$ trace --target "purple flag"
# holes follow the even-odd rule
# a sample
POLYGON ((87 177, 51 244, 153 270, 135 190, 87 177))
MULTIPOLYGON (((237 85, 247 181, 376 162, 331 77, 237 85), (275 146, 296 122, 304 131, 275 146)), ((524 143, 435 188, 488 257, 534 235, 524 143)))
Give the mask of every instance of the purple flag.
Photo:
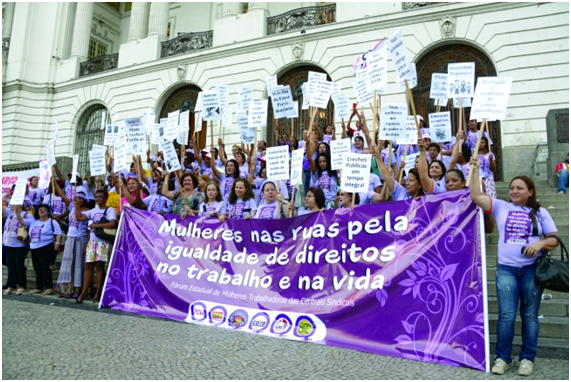
POLYGON ((486 370, 485 303, 478 208, 471 202, 468 190, 423 196, 417 200, 385 203, 314 213, 290 219, 270 220, 228 220, 221 224, 218 219, 188 218, 184 221, 173 215, 163 216, 126 207, 121 221, 101 304, 116 309, 257 334, 311 342, 421 361, 486 370))

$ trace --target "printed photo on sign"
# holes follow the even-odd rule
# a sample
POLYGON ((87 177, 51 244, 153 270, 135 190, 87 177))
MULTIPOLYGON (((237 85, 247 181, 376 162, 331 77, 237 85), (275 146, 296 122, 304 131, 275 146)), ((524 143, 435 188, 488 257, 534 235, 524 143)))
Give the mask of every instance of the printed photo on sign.
POLYGON ((453 101, 453 105, 455 109, 460 108, 460 100, 462 100, 462 108, 472 107, 471 106, 471 98, 469 97, 462 97, 460 98, 454 98, 453 101))
POLYGON ((202 92, 203 95, 202 100, 203 112, 202 119, 205 121, 209 121, 220 120, 221 117, 220 112, 219 100, 219 96, 217 92, 202 92))
POLYGON ((432 142, 450 142, 452 139, 451 127, 450 112, 446 112, 436 113, 432 113, 428 115, 429 119, 430 133, 430 137, 432 142))
POLYGON ((448 77, 447 92, 448 90, 447 98, 472 97, 474 94, 475 62, 465 62, 463 63, 448 63, 448 77))
POLYGON ((166 167, 168 172, 171 173, 180 169, 181 169, 181 165, 172 141, 166 142, 162 145, 164 158, 166 167))

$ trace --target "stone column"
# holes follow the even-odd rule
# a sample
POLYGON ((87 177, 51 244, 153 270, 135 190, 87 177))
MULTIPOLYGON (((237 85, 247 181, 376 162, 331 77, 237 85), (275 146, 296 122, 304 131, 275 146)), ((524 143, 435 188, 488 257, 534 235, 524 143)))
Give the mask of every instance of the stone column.
POLYGON ((240 2, 224 2, 223 5, 222 18, 226 17, 235 16, 242 13, 242 3, 240 2))
POLYGON ((132 7, 129 26, 128 38, 128 42, 140 40, 147 37, 147 33, 149 13, 149 3, 145 2, 133 2, 132 7))
POLYGON ((269 10, 269 6, 268 2, 249 2, 248 5, 248 12, 249 12, 253 10, 262 10, 267 11, 269 10))
POLYGON ((150 12, 148 26, 148 36, 158 35, 162 42, 163 41, 166 40, 167 36, 168 20, 169 14, 169 2, 152 2, 150 8, 150 12))
POLYGON ((2 82, 4 85, 6 78, 6 72, 7 60, 9 51, 12 26, 14 13, 15 3, 13 2, 7 2, 4 15, 4 22, 2 28, 3 29, 2 34, 2 82))
POLYGON ((76 12, 73 32, 73 36, 71 52, 70 58, 77 57, 81 61, 87 60, 90 36, 92 23, 94 4, 93 2, 78 2, 76 12))

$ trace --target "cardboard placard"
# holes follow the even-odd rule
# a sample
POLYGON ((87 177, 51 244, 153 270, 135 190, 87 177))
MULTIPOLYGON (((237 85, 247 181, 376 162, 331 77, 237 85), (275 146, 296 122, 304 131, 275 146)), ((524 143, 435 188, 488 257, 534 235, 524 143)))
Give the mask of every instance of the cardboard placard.
POLYGON ((43 159, 39 161, 39 176, 38 187, 42 189, 49 187, 50 181, 50 167, 47 160, 43 159))
POLYGON ((367 86, 369 92, 374 92, 376 89, 378 93, 385 94, 388 84, 388 77, 387 70, 388 64, 387 45, 383 44, 379 49, 369 54, 367 61, 366 71, 367 75, 367 86))
POLYGON ((169 113, 168 114, 166 130, 164 132, 164 139, 169 140, 174 140, 178 137, 178 133, 179 119, 180 112, 181 111, 177 110, 176 111, 169 113))
POLYGON ((332 170, 336 170, 344 168, 343 167, 344 154, 351 154, 351 138, 344 138, 346 139, 334 140, 330 141, 331 161, 331 166, 332 170))
POLYGON ((181 169, 181 165, 172 141, 162 143, 162 147, 165 164, 168 172, 171 173, 181 169))
POLYGON ((104 145, 109 146, 115 146, 119 139, 119 132, 120 126, 116 124, 111 124, 106 126, 104 141, 104 145))
POLYGON ((202 92, 203 97, 202 98, 202 102, 203 112, 202 119, 205 121, 217 121, 221 119, 219 100, 219 96, 217 92, 212 91, 210 92, 202 92))
POLYGON ((407 107, 405 103, 388 103, 382 105, 380 109, 380 118, 381 122, 378 137, 382 140, 398 140, 406 134, 406 129, 407 107))
POLYGON ((463 63, 449 63, 448 66, 447 98, 472 97, 474 96, 475 62, 465 62, 463 63))
POLYGON ((243 86, 238 88, 239 104, 239 108, 243 109, 247 109, 249 108, 249 104, 253 101, 253 95, 252 86, 251 84, 247 84, 243 86))
POLYGON ((129 151, 135 155, 143 155, 145 150, 146 136, 145 126, 143 124, 140 118, 127 118, 124 120, 125 126, 125 138, 127 145, 129 151))
POLYGON ((223 107, 222 110, 222 126, 225 127, 231 127, 232 123, 232 119, 233 111, 231 106, 227 106, 229 107, 223 107))
POLYGON ((331 98, 335 105, 337 102, 337 98, 340 94, 342 86, 342 82, 340 81, 333 83, 333 87, 331 95, 331 98))
POLYGON ((113 163, 114 167, 113 171, 116 173, 123 170, 127 170, 126 153, 127 155, 127 147, 126 143, 123 143, 116 145, 114 149, 114 161, 113 163))
POLYGON ((289 85, 285 86, 281 86, 273 87, 271 93, 271 98, 274 115, 274 119, 285 118, 296 118, 297 116, 291 92, 290 86, 289 85))
POLYGON ((355 94, 358 100, 362 105, 366 105, 373 101, 374 93, 369 91, 368 89, 366 76, 359 78, 354 83, 353 81, 352 86, 355 92, 355 94))
POLYGON ((317 108, 326 109, 330 97, 333 90, 333 83, 328 81, 323 80, 315 81, 315 87, 312 93, 312 97, 310 101, 310 106, 319 107, 317 108))
POLYGON ((202 111, 197 111, 199 112, 195 112, 194 116, 195 120, 195 133, 201 132, 202 130, 203 124, 202 115, 202 111))
POLYGON ((79 154, 76 154, 72 156, 72 174, 70 182, 71 183, 75 184, 77 181, 76 179, 78 174, 77 171, 78 170, 79 154))
POLYGON ((405 126, 405 134, 400 137, 396 141, 397 144, 409 144, 409 145, 413 144, 417 144, 418 136, 414 116, 407 116, 405 126))
POLYGON ((266 163, 267 179, 272 181, 277 180, 289 180, 289 146, 285 145, 274 147, 268 147, 266 150, 266 163))
POLYGON ((105 152, 100 150, 91 150, 89 152, 90 168, 91 176, 106 175, 105 160, 105 152))
POLYGON ((448 142, 452 141, 451 122, 450 116, 450 112, 446 111, 448 112, 432 113, 428 115, 429 119, 430 133, 431 142, 448 142))
POLYGON ((471 107, 471 98, 469 97, 463 97, 459 98, 454 98, 453 101, 453 107, 457 109, 460 108, 460 99, 462 99, 462 108, 471 107))
POLYGON ((247 144, 255 144, 255 128, 248 128, 248 117, 245 110, 238 110, 237 115, 237 121, 240 133, 242 143, 247 144))
POLYGON ((278 76, 274 75, 266 79, 266 84, 267 88, 268 96, 271 96, 273 87, 274 87, 278 86, 277 77, 278 76))
POLYGON ((406 156, 405 159, 405 165, 404 170, 407 175, 410 170, 410 169, 415 168, 416 160, 416 159, 419 155, 419 153, 414 153, 416 154, 411 154, 406 156))
POLYGON ((229 97, 230 85, 217 85, 215 86, 215 90, 219 95, 219 103, 220 107, 224 110, 226 108, 230 106, 229 101, 229 97))
POLYGON ((293 186, 304 183, 303 161, 305 149, 303 148, 294 150, 292 153, 291 168, 291 178, 290 182, 293 186))
POLYGON ((15 187, 10 200, 10 205, 23 205, 24 201, 26 188, 27 184, 27 179, 25 178, 21 178, 23 179, 18 179, 15 184, 15 187))
MULTIPOLYGON (((416 68, 416 64, 412 63, 411 63, 410 67, 411 67, 412 74, 407 80, 409 89, 415 89, 418 83, 416 68)), ((398 81, 398 87, 400 91, 406 91, 406 85, 404 79, 399 78, 398 81)))
POLYGON ((262 128, 266 126, 267 122, 267 109, 268 99, 255 101, 250 102, 249 106, 248 117, 248 127, 253 128, 262 128))
POLYGON ((50 167, 56 164, 57 163, 55 157, 55 141, 51 139, 45 147, 47 160, 50 167))
POLYGON ((497 120, 504 120, 512 84, 512 77, 480 77, 477 84, 471 111, 470 119, 475 119, 480 121, 485 117, 488 121, 497 120))
POLYGON ((302 110, 308 110, 309 108, 309 96, 308 83, 306 82, 304 83, 303 83, 301 88, 302 90, 303 97, 302 110))
POLYGON ((151 136, 151 139, 150 143, 153 144, 159 144, 161 141, 160 132, 161 134, 161 124, 154 124, 151 136))
POLYGON ((177 139, 178 142, 183 145, 186 145, 189 139, 189 128, 190 130, 189 121, 189 117, 190 111, 188 110, 181 113, 180 112, 179 121, 179 133, 177 139))
POLYGON ((341 119, 343 118, 346 119, 350 117, 352 109, 352 106, 349 99, 349 97, 350 96, 341 94, 336 97, 337 103, 336 101, 335 108, 336 118, 341 119))
POLYGON ((58 127, 58 119, 56 119, 54 123, 54 140, 58 140, 60 137, 58 127))
POLYGON ((147 136, 150 136, 154 125, 156 116, 154 112, 151 110, 145 113, 144 114, 144 123, 145 129, 147 136))
POLYGON ((160 142, 166 140, 165 135, 167 129, 168 119, 169 118, 161 118, 159 122, 160 127, 159 128, 159 138, 160 142))
POLYGON ((399 29, 389 38, 388 45, 389 50, 397 73, 397 77, 402 80, 412 78, 413 74, 413 70, 411 66, 411 63, 408 57, 408 53, 403 38, 401 29, 399 29))
MULTIPOLYGON (((447 89, 448 83, 448 74, 444 73, 432 73, 430 92, 430 98, 435 99, 439 98, 440 99, 447 99, 448 95, 447 89)), ((440 106, 444 106, 446 104, 440 104, 440 106)))
POLYGON ((369 181, 370 176, 371 158, 372 158, 371 154, 360 154, 355 153, 351 154, 345 154, 344 156, 341 181, 341 189, 346 192, 364 192, 368 191, 369 181))

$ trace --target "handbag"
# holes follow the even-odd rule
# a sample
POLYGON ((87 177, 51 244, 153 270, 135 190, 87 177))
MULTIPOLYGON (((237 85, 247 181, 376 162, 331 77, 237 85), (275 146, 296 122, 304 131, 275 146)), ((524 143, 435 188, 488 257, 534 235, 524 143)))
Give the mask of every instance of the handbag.
MULTIPOLYGON (((20 225, 18 228, 17 233, 17 237, 16 235, 17 240, 21 241, 25 243, 29 243, 31 240, 28 233, 28 229, 23 225, 20 225)), ((26 214, 24 217, 28 216, 27 215, 27 212, 26 214)))
POLYGON ((551 253, 547 251, 543 256, 536 260, 535 277, 535 284, 539 287, 554 291, 569 293, 569 254, 567 249, 561 240, 558 236, 546 236, 546 238, 554 238, 559 241, 561 248, 561 260, 555 259, 553 258, 551 253))
MULTIPOLYGON (((99 238, 112 244, 114 243, 116 235, 116 229, 95 228, 95 236, 99 238)), ((106 207, 106 208, 104 212, 104 216, 100 219, 98 223, 100 224, 104 224, 109 222, 110 221, 106 218, 106 214, 109 207, 106 207)))

